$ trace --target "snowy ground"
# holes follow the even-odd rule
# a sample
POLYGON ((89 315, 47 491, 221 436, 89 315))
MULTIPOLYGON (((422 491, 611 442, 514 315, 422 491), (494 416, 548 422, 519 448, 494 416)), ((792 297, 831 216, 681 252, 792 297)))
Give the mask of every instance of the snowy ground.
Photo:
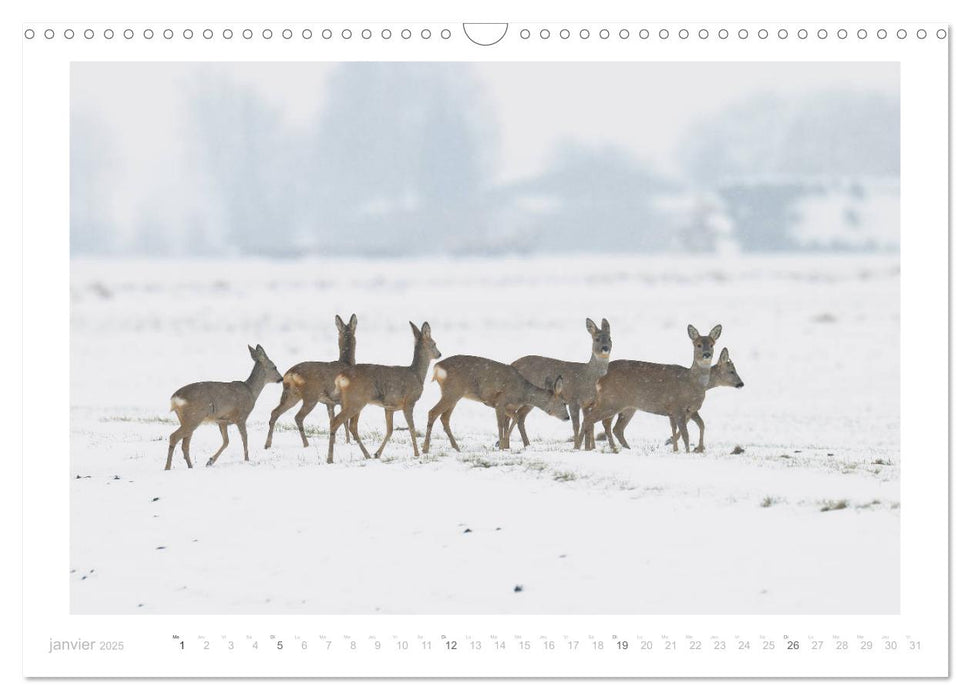
MULTIPOLYGON (((817 258, 473 260, 263 262, 147 262, 75 261, 72 266, 71 367, 71 611, 84 613, 895 613, 899 606, 899 266, 896 257, 817 258), (267 386, 249 420, 251 462, 245 464, 237 432, 215 468, 201 468, 221 441, 215 426, 200 427, 191 443, 197 468, 188 472, 177 450, 173 472, 162 471, 174 417, 168 411, 171 392, 190 381, 244 379, 252 366, 245 345, 260 342, 282 371, 301 360, 336 358, 335 312, 346 318, 358 313, 358 361, 408 364, 412 354, 408 321, 429 321, 443 356, 467 352, 505 361, 533 353, 586 361, 591 347, 583 319, 610 319, 615 358, 689 363, 692 351, 684 326, 725 326, 717 348, 729 347, 745 388, 712 390, 705 404, 707 454, 670 454, 667 419, 639 414, 626 432, 633 449, 620 454, 572 452, 569 426, 534 410, 528 421, 533 445, 498 453, 493 410, 468 401, 460 403, 451 422, 463 452, 452 452, 437 424, 429 455, 414 459, 406 430, 396 432, 381 461, 364 461, 355 445, 339 440, 335 465, 326 465, 325 408, 309 416, 311 447, 302 449, 291 412, 279 421, 272 449, 263 450, 268 415, 279 399, 280 385, 267 386)), ((374 448, 383 433, 383 411, 372 407, 362 414, 362 437, 374 448)), ((428 383, 415 413, 420 432, 440 390, 428 383)))

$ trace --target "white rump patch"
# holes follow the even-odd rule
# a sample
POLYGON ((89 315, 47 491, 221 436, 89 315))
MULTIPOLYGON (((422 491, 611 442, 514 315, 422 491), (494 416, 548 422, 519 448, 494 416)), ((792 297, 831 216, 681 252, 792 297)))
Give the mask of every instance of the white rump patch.
POLYGON ((306 381, 302 376, 297 373, 288 373, 286 377, 285 376, 285 381, 289 380, 289 382, 296 386, 302 386, 306 381))
POLYGON ((175 410, 177 407, 181 407, 186 405, 187 401, 183 398, 178 396, 173 396, 171 399, 171 410, 175 410))
POLYGON ((442 367, 440 365, 436 365, 433 372, 433 380, 441 383, 447 379, 447 371, 442 367))
POLYGON ((335 380, 335 387, 338 389, 344 389, 349 386, 350 382, 349 378, 342 374, 339 374, 335 380))

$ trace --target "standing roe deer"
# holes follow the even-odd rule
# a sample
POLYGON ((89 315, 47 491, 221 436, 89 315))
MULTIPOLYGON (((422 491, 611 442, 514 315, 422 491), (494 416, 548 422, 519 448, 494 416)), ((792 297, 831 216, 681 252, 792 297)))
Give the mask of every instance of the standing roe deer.
MULTIPOLYGON (((574 441, 578 437, 580 426, 580 411, 593 403, 596 397, 596 381, 607 373, 612 344, 609 322, 604 318, 599 329, 591 319, 587 318, 586 323, 587 332, 592 336, 592 346, 590 359, 585 363, 564 361, 540 356, 525 356, 514 361, 512 365, 532 384, 550 389, 557 377, 562 377, 563 383, 562 396, 567 403, 572 421, 574 441)), ((525 418, 533 406, 526 404, 513 418, 525 446, 530 445, 525 430, 525 418)))
MULTIPOLYGON (((707 390, 717 387, 725 387, 742 388, 745 384, 740 378, 731 359, 727 348, 723 348, 720 355, 718 362, 711 367, 707 390)), ((618 414, 612 433, 624 448, 630 448, 625 438, 624 431, 636 412, 635 410, 626 409, 618 414)), ((695 411, 688 417, 699 426, 699 442, 694 452, 704 452, 704 437, 705 425, 699 413, 695 411)), ((680 428, 675 435, 668 438, 667 445, 677 441, 680 433, 680 428)), ((609 432, 607 432, 608 441, 610 442, 611 448, 615 448, 609 432)), ((607 422, 609 431, 609 418, 607 422)))
POLYGON ((495 408, 499 435, 499 449, 509 449, 509 419, 517 416, 524 406, 537 407, 565 421, 570 417, 563 394, 564 380, 557 375, 549 389, 532 384, 512 366, 485 358, 473 356, 457 355, 437 363, 433 371, 433 380, 439 383, 443 397, 429 412, 423 452, 428 454, 433 425, 439 415, 446 434, 455 450, 460 450, 450 428, 450 418, 456 404, 463 398, 469 398, 495 408))
POLYGON ((414 337, 414 354, 411 366, 390 366, 370 364, 355 365, 339 373, 335 380, 335 386, 340 392, 341 411, 331 420, 327 463, 333 463, 333 453, 336 431, 341 425, 350 426, 350 431, 366 459, 371 457, 360 439, 357 429, 357 419, 362 409, 369 404, 382 406, 385 410, 386 420, 386 436, 374 456, 378 459, 390 438, 393 430, 393 413, 398 410, 403 411, 410 433, 415 457, 419 456, 413 417, 414 406, 422 394, 423 386, 431 360, 442 357, 432 336, 428 322, 423 323, 421 330, 413 323, 409 321, 414 337))
POLYGON ((177 390, 171 397, 171 410, 175 412, 181 425, 171 434, 165 470, 171 469, 172 456, 176 445, 181 439, 183 454, 188 468, 192 468, 189 452, 190 440, 195 429, 202 423, 213 422, 218 425, 223 439, 222 446, 208 461, 206 466, 211 466, 229 444, 228 425, 235 424, 239 430, 244 450, 244 459, 248 461, 246 422, 263 387, 270 382, 281 382, 283 378, 261 346, 257 345, 255 349, 249 346, 250 355, 254 362, 253 370, 245 381, 224 382, 206 381, 189 384, 177 390))
MULTIPOLYGON (((340 396, 334 385, 337 374, 355 364, 356 339, 355 334, 357 323, 356 314, 352 314, 346 325, 338 314, 334 316, 338 332, 339 359, 331 362, 302 362, 289 369, 283 376, 283 389, 279 405, 271 413, 265 449, 270 448, 276 422, 280 416, 302 400, 303 404, 296 414, 295 419, 304 448, 309 446, 304 427, 304 419, 319 402, 326 404, 329 421, 334 418, 334 407, 340 400, 340 396)), ((349 428, 346 432, 347 442, 351 441, 349 428)))
MULTIPOLYGON (((575 449, 579 448, 581 435, 585 440, 586 450, 593 449, 593 425, 627 409, 639 410, 669 417, 673 437, 679 431, 685 445, 685 451, 689 450, 686 423, 688 416, 698 411, 703 403, 709 380, 714 345, 722 330, 721 325, 716 325, 706 337, 702 335, 690 324, 687 330, 694 347, 692 367, 623 360, 612 362, 606 375, 597 381, 597 399, 585 415, 582 429, 575 441, 575 449)), ((678 451, 678 444, 674 442, 674 451, 678 451)))

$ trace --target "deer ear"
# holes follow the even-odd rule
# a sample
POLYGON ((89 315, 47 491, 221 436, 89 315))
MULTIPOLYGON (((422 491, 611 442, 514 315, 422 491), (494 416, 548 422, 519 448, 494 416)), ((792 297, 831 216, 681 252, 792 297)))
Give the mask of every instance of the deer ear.
POLYGON ((421 332, 424 337, 429 338, 431 337, 431 332, 429 323, 427 321, 422 324, 421 332))
POLYGON ((553 391, 555 396, 559 396, 562 394, 563 386, 563 380, 562 376, 558 376, 554 384, 553 391))
POLYGON ((356 330, 357 323, 357 319, 356 314, 352 314, 347 325, 351 332, 354 333, 356 330))
POLYGON ((710 330, 709 336, 713 341, 719 339, 722 329, 722 325, 718 324, 710 330))
POLYGON ((338 330, 341 331, 345 326, 344 322, 343 321, 339 315, 335 315, 335 324, 338 330))
POLYGON ((610 325, 606 318, 602 318, 601 327, 601 331, 609 333, 610 329, 610 325))
POLYGON ((719 362, 725 362, 729 361, 729 351, 727 347, 722 349, 719 358, 719 362))
POLYGON ((691 340, 696 340, 700 334, 694 326, 689 324, 687 328, 688 335, 691 340))
POLYGON ((256 350, 251 346, 247 345, 251 358, 251 359, 256 360, 257 358, 256 350))
POLYGON ((256 347, 256 349, 257 353, 261 355, 266 355, 265 351, 259 343, 256 347))
POLYGON ((418 328, 413 322, 409 321, 409 324, 413 332, 413 334, 416 340, 420 338, 421 334, 420 330, 418 328))
POLYGON ((597 326, 590 318, 586 318, 586 328, 588 332, 592 335, 598 331, 597 326))

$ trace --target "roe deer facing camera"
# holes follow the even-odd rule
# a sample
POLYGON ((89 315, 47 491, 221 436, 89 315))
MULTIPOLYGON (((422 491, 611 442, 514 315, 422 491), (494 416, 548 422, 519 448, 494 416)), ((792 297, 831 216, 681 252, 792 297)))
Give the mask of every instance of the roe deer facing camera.
MULTIPOLYGON (((329 420, 334 419, 334 406, 340 402, 340 395, 334 385, 337 374, 355 364, 356 339, 355 334, 357 323, 356 314, 352 314, 346 325, 338 314, 334 316, 338 332, 339 359, 331 362, 302 362, 289 369, 283 376, 283 389, 279 405, 271 413, 265 449, 270 448, 276 422, 280 416, 288 411, 299 402, 304 402, 294 418, 304 447, 309 446, 304 427, 304 420, 318 402, 326 404, 329 420)), ((349 429, 346 433, 348 443, 350 435, 349 429)))
MULTIPOLYGON (((563 378, 562 395, 568 406, 573 426, 573 436, 576 441, 580 427, 580 411, 593 403, 596 397, 596 381, 607 373, 612 344, 609 322, 604 318, 599 329, 591 319, 586 318, 586 328, 592 339, 591 357, 586 363, 564 361, 540 356, 526 356, 515 360, 512 364, 526 379, 534 385, 551 389, 558 376, 563 378)), ((532 405, 525 405, 513 419, 518 428, 525 447, 529 444, 525 429, 525 417, 532 409, 532 405)))
POLYGON ((339 373, 335 380, 335 386, 340 392, 341 411, 331 420, 327 463, 333 463, 333 453, 336 431, 341 425, 350 426, 350 431, 366 459, 371 457, 360 439, 357 429, 357 419, 362 409, 369 404, 381 406, 385 409, 387 431, 384 439, 374 456, 379 458, 390 438, 393 430, 393 413, 398 410, 403 411, 410 433, 415 457, 419 456, 413 417, 414 406, 422 394, 423 386, 431 360, 441 357, 427 322, 423 323, 421 330, 409 321, 414 337, 414 354, 411 366, 390 366, 370 364, 357 364, 339 373))
MULTIPOLYGON (((742 388, 745 384, 740 378, 726 348, 722 348, 718 362, 711 367, 707 390, 718 387, 725 387, 742 388)), ((618 414, 612 433, 624 448, 629 448, 623 432, 637 411, 626 409, 618 414)), ((705 425, 699 413, 695 411, 688 417, 699 426, 699 440, 694 452, 704 452, 704 437, 705 425)), ((667 444, 671 444, 679 439, 680 428, 677 433, 668 439, 667 444)), ((607 433, 612 449, 615 446, 607 433)))
MULTIPOLYGON (((627 409, 639 410, 669 417, 673 436, 679 431, 688 452, 686 420, 701 408, 708 386, 714 345, 722 330, 720 325, 716 325, 707 336, 703 336, 690 324, 687 330, 693 345, 693 362, 690 368, 677 365, 667 365, 645 362, 622 360, 612 362, 606 375, 597 381, 597 399, 584 417, 583 427, 575 442, 575 448, 579 448, 580 436, 584 437, 586 449, 593 449, 593 425, 627 409)), ((674 442, 674 451, 678 451, 678 444, 674 442)))
POLYGON ((433 371, 433 380, 439 383, 443 397, 429 412, 423 452, 428 454, 433 426, 436 419, 440 417, 445 432, 455 450, 460 449, 450 429, 450 418, 456 404, 463 398, 469 398, 495 408, 499 435, 499 449, 509 449, 509 419, 514 418, 526 406, 539 408, 556 417, 566 421, 570 417, 563 395, 563 378, 558 376, 554 380, 550 389, 540 387, 531 383, 512 366, 481 357, 457 355, 437 363, 433 371))
POLYGON ((190 440, 195 429, 202 423, 217 423, 223 439, 222 447, 208 460, 206 467, 213 464, 229 443, 228 426, 233 423, 239 430, 244 450, 244 459, 248 461, 246 422, 263 387, 270 382, 281 382, 283 378, 261 346, 257 345, 255 349, 249 346, 250 355, 254 362, 252 372, 245 381, 224 382, 208 381, 193 383, 179 389, 171 396, 171 410, 175 412, 181 425, 171 434, 165 470, 171 469, 172 456, 176 445, 181 439, 183 454, 188 468, 192 468, 189 452, 190 440))

